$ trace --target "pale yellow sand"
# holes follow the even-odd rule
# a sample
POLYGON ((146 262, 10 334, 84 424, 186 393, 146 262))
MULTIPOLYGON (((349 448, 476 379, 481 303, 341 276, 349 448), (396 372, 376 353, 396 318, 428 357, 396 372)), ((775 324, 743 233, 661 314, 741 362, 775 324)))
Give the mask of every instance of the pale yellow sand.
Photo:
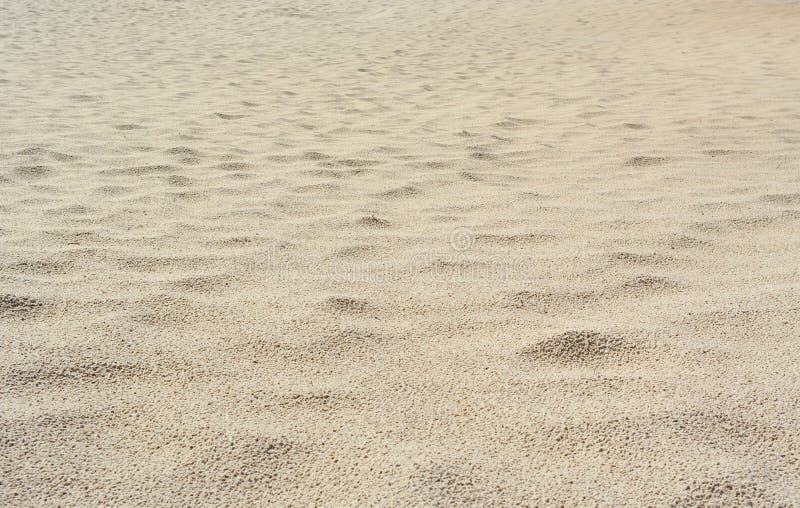
POLYGON ((3 2, 0 8, 0 309, 1 368, 0 505, 481 505, 800 504, 800 4, 763 1, 351 1, 345 2, 171 1, 3 2))

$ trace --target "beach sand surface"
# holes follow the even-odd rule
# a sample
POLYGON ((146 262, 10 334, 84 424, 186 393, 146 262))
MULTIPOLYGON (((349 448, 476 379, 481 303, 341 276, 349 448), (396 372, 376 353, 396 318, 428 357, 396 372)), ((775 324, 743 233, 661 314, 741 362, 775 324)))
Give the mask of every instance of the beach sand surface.
POLYGON ((0 3, 0 504, 5 506, 180 505, 300 506, 457 505, 796 505, 800 500, 800 4, 752 0, 396 1, 56 1, 0 3))

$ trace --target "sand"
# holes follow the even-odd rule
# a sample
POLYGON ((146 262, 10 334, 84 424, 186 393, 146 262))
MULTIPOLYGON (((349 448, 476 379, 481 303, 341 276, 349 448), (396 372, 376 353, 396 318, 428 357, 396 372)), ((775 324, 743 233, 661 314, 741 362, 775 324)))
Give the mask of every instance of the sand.
POLYGON ((0 504, 8 506, 307 505, 800 505, 800 4, 759 0, 340 2, 174 1, 4 2, 0 8, 0 504))

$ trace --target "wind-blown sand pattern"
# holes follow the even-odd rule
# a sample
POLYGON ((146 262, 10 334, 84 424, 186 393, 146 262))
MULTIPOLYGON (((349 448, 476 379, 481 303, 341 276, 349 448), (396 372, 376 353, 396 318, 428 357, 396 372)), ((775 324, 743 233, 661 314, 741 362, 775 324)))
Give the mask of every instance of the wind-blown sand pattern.
POLYGON ((0 408, 0 504, 5 506, 256 505, 800 505, 800 4, 749 0, 345 2, 51 1, 0 4, 0 408))

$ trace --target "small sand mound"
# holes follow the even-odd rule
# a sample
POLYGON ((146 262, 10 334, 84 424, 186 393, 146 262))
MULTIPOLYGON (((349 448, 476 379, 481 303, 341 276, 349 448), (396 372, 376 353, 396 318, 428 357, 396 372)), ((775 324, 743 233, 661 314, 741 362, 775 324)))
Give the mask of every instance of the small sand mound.
POLYGON ((60 214, 67 215, 81 215, 93 213, 94 211, 93 209, 81 204, 74 204, 53 210, 53 212, 60 214))
POLYGON ((326 300, 324 305, 327 309, 337 313, 360 312, 366 311, 369 307, 368 301, 347 297, 331 297, 326 300))
POLYGON ((725 149, 714 149, 710 150, 707 150, 703 152, 706 155, 713 157, 727 156, 748 153, 746 152, 737 150, 725 149))
POLYGON ((5 294, 0 297, 0 318, 7 317, 11 317, 24 318, 33 315, 42 309, 44 305, 40 300, 34 298, 5 294))
POLYGON ((428 506, 489 506, 499 504, 499 494, 508 494, 501 491, 495 486, 487 483, 479 474, 475 474, 469 464, 462 467, 456 465, 444 463, 425 464, 416 471, 413 478, 412 491, 419 491, 417 495, 423 500, 422 504, 428 506))
POLYGON ((49 175, 53 171, 49 166, 41 165, 34 165, 32 166, 20 166, 15 169, 15 173, 20 176, 26 178, 41 178, 49 175))
POLYGON ((105 185, 96 188, 95 192, 102 194, 109 195, 118 195, 128 193, 132 190, 130 187, 115 185, 105 185))
POLYGON ((190 178, 184 176, 178 175, 171 175, 166 178, 168 184, 175 186, 186 186, 191 185, 192 181, 190 178))
POLYGON ((48 150, 40 147, 28 147, 17 152, 18 155, 29 156, 34 156, 47 155, 48 150))
POLYGON ((688 249, 702 247, 708 244, 706 241, 693 237, 685 235, 677 235, 667 239, 666 244, 672 249, 688 249))
POLYGON ((87 382, 94 383, 102 381, 106 382, 116 379, 135 378, 143 375, 149 370, 142 365, 111 361, 90 361, 88 362, 78 362, 59 365, 40 366, 32 369, 14 369, 6 375, 6 382, 17 387, 63 387, 65 383, 87 382))
POLYGON ((375 246, 369 245, 360 244, 358 245, 353 245, 340 248, 335 251, 334 255, 337 257, 341 257, 356 258, 368 255, 375 250, 375 246))
POLYGON ((685 495, 673 501, 672 506, 762 506, 783 505, 763 487, 754 482, 742 481, 733 477, 710 480, 694 480, 687 486, 685 495))
POLYGON ((494 154, 493 154, 485 152, 473 152, 470 156, 471 158, 479 160, 494 160, 498 157, 494 154))
POLYGON ((769 203, 781 205, 800 205, 800 193, 787 193, 783 194, 769 194, 761 196, 761 200, 769 203))
POLYGON ((322 392, 311 392, 291 393, 278 397, 276 405, 281 408, 300 410, 306 411, 309 410, 321 412, 335 411, 343 407, 354 406, 355 398, 346 393, 341 393, 328 391, 322 392))
POLYGON ((400 187, 386 191, 381 194, 382 197, 393 198, 397 198, 412 197, 420 194, 420 190, 416 187, 411 185, 400 187))
POLYGON ((343 159, 336 161, 336 164, 351 168, 365 168, 369 166, 375 165, 379 163, 379 161, 362 159, 343 159))
POLYGON ((156 174, 173 172, 177 169, 173 166, 162 164, 156 165, 148 165, 136 166, 125 168, 119 168, 106 171, 112 174, 134 176, 144 176, 156 174))
POLYGON ((522 350, 521 355, 531 359, 577 365, 626 356, 636 352, 637 348, 636 344, 621 336, 612 334, 607 334, 594 331, 569 331, 556 335, 522 350))
POLYGON ((247 170, 252 168, 251 164, 245 162, 236 161, 226 162, 218 164, 215 168, 226 171, 242 171, 247 170))
POLYGON ((240 119, 245 117, 245 115, 239 114, 231 114, 219 113, 215 113, 215 116, 222 119, 227 120, 235 120, 240 119))
POLYGON ((75 159, 75 156, 39 147, 29 147, 17 152, 18 155, 27 156, 45 156, 60 162, 66 162, 75 159))
POLYGON ((671 258, 654 253, 644 254, 629 252, 614 252, 609 257, 611 261, 616 262, 636 265, 643 264, 662 264, 670 261, 671 258))
POLYGON ((379 218, 373 215, 360 218, 357 222, 358 225, 371 228, 388 228, 391 224, 390 222, 384 219, 379 218))
POLYGON ((42 276, 62 275, 71 271, 75 266, 74 261, 62 259, 40 259, 36 260, 31 260, 23 261, 9 265, 9 269, 16 272, 24 273, 29 275, 42 276))
POLYGON ((321 152, 313 151, 309 151, 302 155, 303 159, 316 161, 329 159, 331 157, 321 152))
POLYGON ((191 449, 191 455, 179 454, 174 458, 178 466, 171 469, 166 480, 174 489, 177 496, 185 498, 199 491, 224 494, 226 501, 237 500, 234 504, 252 505, 279 492, 284 492, 302 475, 312 457, 308 447, 283 437, 260 433, 245 432, 234 429, 224 433, 217 430, 205 428, 193 431, 181 430, 170 437, 173 442, 177 443, 178 449, 191 449), (195 471, 195 463, 204 464, 201 470, 195 471))
POLYGON ((623 283, 622 288, 625 289, 653 289, 657 290, 672 289, 678 288, 678 284, 667 278, 658 276, 646 275, 642 275, 629 280, 623 283))
POLYGON ((318 184, 313 184, 300 186, 293 188, 293 191, 299 193, 307 193, 330 192, 334 192, 339 190, 340 188, 338 185, 329 183, 320 183, 318 184))
POLYGON ((483 181, 483 178, 476 174, 472 172, 468 171, 463 171, 459 173, 459 176, 465 180, 473 182, 478 182, 483 181))
POLYGON ((133 130, 140 129, 144 128, 140 125, 136 124, 119 124, 114 126, 115 129, 123 131, 128 131, 133 130))
POLYGON ((625 161, 624 165, 628 167, 640 167, 651 166, 661 164, 667 162, 667 158, 663 157, 645 156, 635 156, 625 161))
POLYGON ((221 290, 229 286, 231 282, 229 278, 221 275, 215 276, 195 276, 185 277, 175 281, 172 284, 176 289, 188 291, 201 292, 210 292, 216 290, 221 290))
POLYGON ((166 150, 165 149, 165 153, 171 155, 185 157, 197 157, 201 154, 197 151, 188 147, 182 146, 176 146, 178 147, 173 147, 166 150))

